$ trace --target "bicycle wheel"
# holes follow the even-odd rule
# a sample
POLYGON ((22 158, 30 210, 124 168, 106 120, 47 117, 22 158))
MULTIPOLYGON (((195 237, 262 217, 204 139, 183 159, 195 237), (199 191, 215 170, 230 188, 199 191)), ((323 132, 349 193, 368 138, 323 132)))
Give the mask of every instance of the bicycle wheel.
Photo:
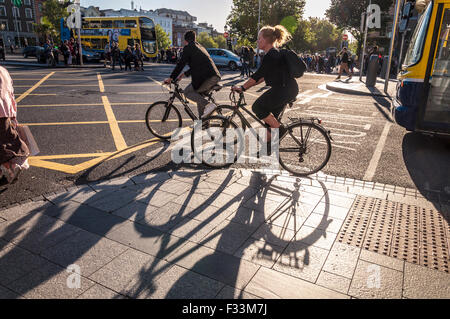
POLYGON ((191 134, 191 147, 196 160, 204 164, 209 167, 216 168, 220 168, 227 167, 236 162, 238 155, 242 150, 243 145, 242 140, 243 136, 241 130, 238 130, 237 124, 222 116, 215 115, 202 120, 201 127, 195 127, 191 134))
POLYGON ((326 131, 320 126, 313 123, 295 123, 287 127, 288 132, 281 140, 279 144, 279 161, 283 168, 296 175, 305 176, 316 173, 324 167, 330 159, 331 153, 331 141, 326 131))
POLYGON ((151 133, 156 136, 162 139, 170 139, 172 134, 176 129, 181 127, 182 123, 182 119, 180 113, 176 107, 172 105, 168 105, 168 102, 164 101, 160 101, 152 104, 147 110, 145 117, 147 126, 151 133))

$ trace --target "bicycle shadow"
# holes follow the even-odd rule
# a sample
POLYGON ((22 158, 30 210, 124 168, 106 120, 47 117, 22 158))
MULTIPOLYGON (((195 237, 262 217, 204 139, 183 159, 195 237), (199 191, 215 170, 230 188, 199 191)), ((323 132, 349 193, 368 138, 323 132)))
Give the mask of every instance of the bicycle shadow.
MULTIPOLYGON (((271 229, 275 220, 285 218, 298 230, 308 217, 297 215, 300 195, 299 188, 301 184, 297 184, 292 192, 284 190, 284 198, 290 198, 267 216, 265 204, 267 192, 274 189, 267 185, 272 182, 261 183, 261 176, 254 174, 250 179, 248 187, 244 187, 232 200, 216 208, 215 212, 198 224, 182 237, 188 241, 179 240, 169 245, 169 237, 164 238, 156 257, 165 258, 172 265, 173 269, 182 267, 190 269, 173 283, 164 296, 155 293, 158 288, 148 283, 148 277, 157 278, 161 272, 159 259, 145 270, 143 268, 140 273, 141 282, 125 293, 132 298, 210 298, 216 297, 225 298, 233 298, 247 296, 243 290, 248 281, 242 279, 249 268, 253 270, 253 276, 268 259, 274 265, 280 256, 287 254, 291 260, 296 261, 294 267, 300 268, 310 264, 309 247, 322 237, 327 235, 325 231, 329 224, 328 216, 329 204, 325 189, 323 185, 325 202, 322 220, 314 231, 300 238, 295 237, 297 232, 291 232, 292 237, 281 238, 283 233, 274 235, 271 229), (212 222, 224 214, 226 215, 222 223, 211 230, 200 240, 193 238, 212 222), (257 249, 256 253, 251 258, 244 256, 247 249, 254 250, 254 244, 263 242, 263 247, 257 249), (190 259, 197 254, 206 255, 194 263, 190 259), (299 246, 304 253, 301 261, 291 255, 300 254, 299 246), (194 283, 201 280, 208 282, 203 285, 194 283), (260 188, 253 187, 260 184, 260 188), (242 264, 245 269, 241 271, 242 264)), ((207 201, 188 213, 186 217, 194 219, 202 213, 201 208, 211 202, 207 201)), ((169 233, 182 228, 190 221, 182 219, 169 233)), ((177 219, 185 213, 186 206, 176 213, 177 219)), ((220 191, 230 180, 228 175, 219 189, 220 191)), ((190 192, 184 204, 188 204, 190 197, 195 192, 190 192)), ((160 284, 164 279, 159 277, 155 284, 160 284)), ((217 191, 211 197, 216 195, 217 191)))

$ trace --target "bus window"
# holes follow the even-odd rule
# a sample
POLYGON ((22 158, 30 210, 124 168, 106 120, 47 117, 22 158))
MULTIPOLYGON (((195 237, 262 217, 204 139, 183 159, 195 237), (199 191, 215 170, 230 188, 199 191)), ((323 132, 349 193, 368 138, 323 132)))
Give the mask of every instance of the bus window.
POLYGON ((83 19, 82 22, 82 28, 85 29, 89 28, 90 26, 90 25, 89 21, 83 19))
POLYGON ((435 60, 430 82, 430 89, 426 106, 424 120, 428 122, 433 122, 450 124, 450 76, 449 72, 450 66, 450 47, 448 42, 450 30, 450 8, 445 8, 440 34, 438 40, 435 60))
POLYGON ((101 28, 112 28, 112 21, 110 20, 102 20, 101 23, 101 28))
POLYGON ((409 66, 413 65, 419 62, 421 58, 423 49, 425 43, 425 39, 432 11, 433 2, 430 2, 426 10, 420 18, 417 26, 411 39, 408 50, 405 57, 404 65, 409 66))
POLYGON ((114 28, 125 28, 125 24, 123 20, 114 20, 113 22, 114 28))
POLYGON ((136 22, 136 20, 125 20, 125 27, 128 28, 135 28, 137 27, 136 22))
POLYGON ((96 20, 91 20, 89 23, 89 28, 91 28, 96 29, 101 28, 101 24, 100 21, 96 20))

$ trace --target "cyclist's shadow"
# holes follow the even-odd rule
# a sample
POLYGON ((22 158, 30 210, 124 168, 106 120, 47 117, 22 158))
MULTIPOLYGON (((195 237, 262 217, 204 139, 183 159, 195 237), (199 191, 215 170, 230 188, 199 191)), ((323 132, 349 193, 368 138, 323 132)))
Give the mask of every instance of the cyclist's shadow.
MULTIPOLYGON (((230 225, 234 222, 246 225, 252 235, 258 229, 258 236, 251 236, 243 241, 232 253, 241 252, 257 241, 265 241, 264 247, 259 249, 255 258, 271 260, 279 257, 282 253, 290 256, 299 250, 296 245, 289 245, 290 240, 286 240, 284 248, 280 250, 269 243, 280 239, 271 232, 270 225, 264 220, 288 216, 296 218, 296 208, 299 204, 299 183, 295 184, 295 189, 289 194, 279 188, 270 186, 271 180, 267 181, 261 174, 252 174, 249 187, 236 196, 233 201, 219 209, 217 214, 221 213, 234 203, 241 202, 235 214, 230 220, 230 225), (279 192, 281 196, 288 195, 289 199, 270 212, 264 211, 266 196, 269 189, 275 192, 279 192), (259 185, 255 193, 249 191, 252 185, 259 185)), ((219 249, 197 261, 189 270, 212 278, 225 284, 227 289, 222 288, 218 294, 220 298, 231 299, 248 297, 244 290, 250 279, 261 268, 257 262, 254 268, 247 268, 249 264, 245 265, 246 269, 242 269, 244 260, 239 257, 228 255, 220 251, 221 247, 226 247, 233 230, 229 225, 224 228, 217 232, 208 234, 199 244, 204 244, 218 236, 220 236, 216 246, 219 249), (250 278, 245 278, 249 271, 254 273, 250 278)), ((319 226, 312 233, 300 239, 307 243, 300 248, 305 251, 301 265, 309 265, 310 260, 308 247, 325 235, 325 230, 328 225, 328 202, 325 189, 323 185, 325 196, 325 211, 319 226)), ((165 298, 187 298, 193 298, 191 292, 187 291, 187 287, 192 287, 192 274, 186 272, 170 289, 165 298)), ((172 262, 175 263, 182 258, 195 251, 196 247, 184 252, 182 256, 176 256, 172 262)), ((295 256, 295 263, 299 263, 295 256)))

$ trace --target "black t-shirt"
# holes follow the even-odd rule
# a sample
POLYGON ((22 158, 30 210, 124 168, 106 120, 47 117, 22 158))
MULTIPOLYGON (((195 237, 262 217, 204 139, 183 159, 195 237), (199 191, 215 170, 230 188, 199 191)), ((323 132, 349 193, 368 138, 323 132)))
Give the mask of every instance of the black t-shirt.
POLYGON ((346 52, 345 51, 342 55, 342 57, 341 62, 344 63, 348 63, 348 53, 346 52))
POLYGON ((286 70, 286 64, 279 50, 275 48, 272 48, 266 53, 258 70, 251 76, 256 82, 262 78, 264 78, 266 85, 273 87, 281 87, 286 80, 284 77, 286 70))

